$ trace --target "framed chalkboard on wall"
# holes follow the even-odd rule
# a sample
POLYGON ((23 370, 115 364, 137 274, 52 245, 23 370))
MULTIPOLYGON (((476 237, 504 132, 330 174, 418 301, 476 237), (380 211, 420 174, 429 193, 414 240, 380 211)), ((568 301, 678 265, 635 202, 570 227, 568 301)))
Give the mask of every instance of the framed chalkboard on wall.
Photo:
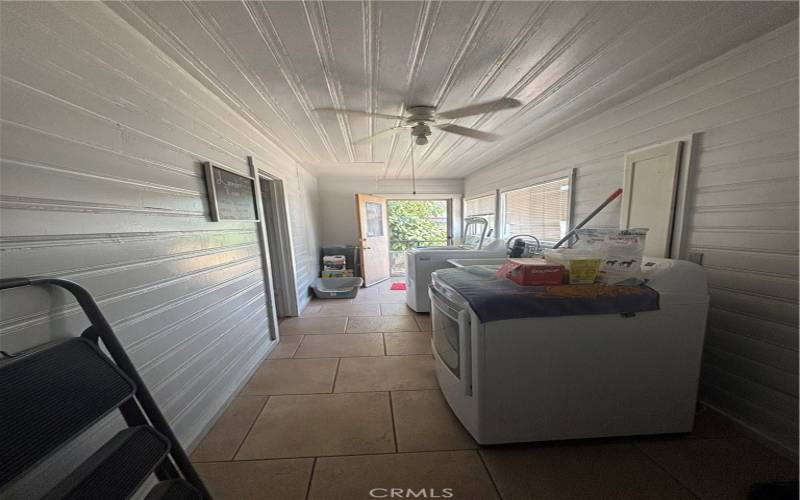
POLYGON ((232 220, 241 221, 258 221, 255 196, 255 180, 251 177, 243 175, 222 167, 205 162, 204 167, 212 221, 232 220))

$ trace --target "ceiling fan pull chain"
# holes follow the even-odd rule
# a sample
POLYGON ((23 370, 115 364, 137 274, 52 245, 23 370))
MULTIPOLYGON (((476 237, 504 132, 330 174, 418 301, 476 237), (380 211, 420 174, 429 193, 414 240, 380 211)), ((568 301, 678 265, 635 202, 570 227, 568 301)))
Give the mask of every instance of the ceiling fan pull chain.
POLYGON ((412 140, 411 147, 411 156, 412 178, 412 195, 416 195, 415 173, 414 152, 414 144, 412 140))

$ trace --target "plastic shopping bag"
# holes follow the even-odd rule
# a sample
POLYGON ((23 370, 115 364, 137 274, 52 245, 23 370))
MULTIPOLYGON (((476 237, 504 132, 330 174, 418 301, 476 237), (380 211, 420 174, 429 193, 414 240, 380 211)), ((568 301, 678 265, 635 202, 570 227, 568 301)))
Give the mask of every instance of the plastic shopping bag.
POLYGON ((643 259, 647 228, 634 228, 623 230, 595 229, 581 229, 577 231, 578 240, 572 248, 583 249, 602 256, 602 261, 598 278, 599 282, 607 284, 631 284, 643 282, 642 263, 643 259))

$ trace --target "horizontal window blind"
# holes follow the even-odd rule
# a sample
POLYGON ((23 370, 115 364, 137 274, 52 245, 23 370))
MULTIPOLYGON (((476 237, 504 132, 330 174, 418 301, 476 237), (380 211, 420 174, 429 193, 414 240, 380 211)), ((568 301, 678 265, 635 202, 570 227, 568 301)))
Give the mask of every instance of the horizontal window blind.
POLYGON ((464 207, 464 217, 483 217, 489 222, 487 230, 495 230, 495 217, 496 195, 488 195, 481 197, 465 200, 464 207))
POLYGON ((494 215, 496 200, 496 195, 488 195, 482 197, 471 199, 465 201, 465 217, 473 216, 494 215))
POLYGON ((568 176, 558 179, 503 193, 504 235, 509 236, 516 234, 531 234, 543 241, 554 242, 562 238, 568 230, 569 212, 569 193, 570 185, 568 176))

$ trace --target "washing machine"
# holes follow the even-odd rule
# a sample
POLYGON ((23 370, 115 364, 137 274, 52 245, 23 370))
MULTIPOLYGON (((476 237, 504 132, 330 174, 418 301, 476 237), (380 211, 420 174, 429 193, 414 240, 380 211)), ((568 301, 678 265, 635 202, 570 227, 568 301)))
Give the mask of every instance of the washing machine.
POLYGON ((428 287, 431 283, 431 274, 436 270, 455 267, 447 261, 453 259, 464 259, 505 257, 507 253, 505 241, 501 240, 488 238, 482 239, 482 245, 476 240, 466 238, 462 245, 433 247, 420 247, 407 250, 406 255, 406 301, 408 306, 416 312, 431 312, 431 304, 428 292, 428 287))

